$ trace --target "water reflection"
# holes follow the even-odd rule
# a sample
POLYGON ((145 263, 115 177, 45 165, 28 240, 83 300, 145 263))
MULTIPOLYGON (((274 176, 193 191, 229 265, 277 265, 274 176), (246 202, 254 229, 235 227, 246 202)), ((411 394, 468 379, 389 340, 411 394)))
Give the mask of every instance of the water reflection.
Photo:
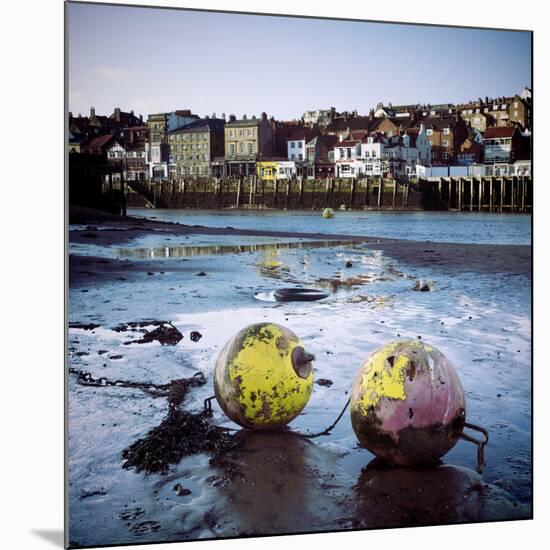
POLYGON ((322 241, 303 241, 233 245, 205 245, 191 246, 185 245, 154 247, 132 248, 119 248, 115 249, 115 253, 121 257, 146 259, 157 258, 187 257, 200 256, 223 254, 233 254, 259 252, 270 252, 275 256, 280 250, 299 249, 310 249, 331 247, 338 246, 351 246, 359 241, 341 240, 324 240, 322 241))
POLYGON ((452 465, 444 465, 428 468, 393 468, 385 465, 374 459, 361 473, 355 488, 356 495, 355 528, 374 528, 408 526, 435 525, 479 521, 517 519, 526 516, 527 511, 510 500, 508 495, 496 488, 485 484, 480 476, 472 470, 452 465))
POLYGON ((232 457, 232 467, 237 467, 241 474, 222 489, 231 513, 236 516, 239 534, 253 534, 292 533, 331 528, 326 518, 332 517, 335 524, 339 515, 336 504, 327 492, 336 488, 333 473, 335 469, 334 457, 304 438, 290 432, 256 432, 243 430, 237 434, 243 443, 236 457, 232 457))

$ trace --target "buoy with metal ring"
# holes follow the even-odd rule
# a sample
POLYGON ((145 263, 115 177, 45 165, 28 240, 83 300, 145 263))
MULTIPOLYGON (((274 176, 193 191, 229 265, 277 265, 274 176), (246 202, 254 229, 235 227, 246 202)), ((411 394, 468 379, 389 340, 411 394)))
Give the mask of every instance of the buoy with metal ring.
POLYGON ((216 399, 227 416, 242 427, 257 430, 268 430, 282 428, 298 416, 308 402, 313 388, 313 364, 314 356, 306 351, 297 335, 286 327, 273 323, 259 323, 245 327, 227 342, 217 358, 214 375, 214 388, 216 399))
POLYGON ((352 388, 350 406, 352 426, 361 445, 378 457, 392 464, 402 466, 430 465, 435 463, 453 447, 460 438, 476 443, 478 447, 478 472, 484 467, 483 448, 488 440, 488 434, 484 429, 466 422, 466 406, 463 388, 455 368, 445 356, 435 348, 418 340, 398 340, 389 343, 370 355, 355 377, 352 388), (485 441, 480 441, 463 433, 465 426, 484 433, 485 441))

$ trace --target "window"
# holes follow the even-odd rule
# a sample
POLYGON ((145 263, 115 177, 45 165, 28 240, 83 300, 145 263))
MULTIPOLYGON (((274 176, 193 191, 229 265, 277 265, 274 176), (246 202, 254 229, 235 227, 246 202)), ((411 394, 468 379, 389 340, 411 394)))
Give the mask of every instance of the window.
POLYGON ((251 157, 252 156, 254 152, 254 148, 253 143, 248 143, 248 153, 251 157))
POLYGON ((236 152, 236 146, 233 142, 231 145, 230 143, 230 154, 231 156, 235 156, 236 152))
POLYGON ((303 159, 303 155, 301 154, 298 155, 300 161, 304 160, 303 159))
POLYGON ((448 147, 449 145, 449 141, 447 140, 443 140, 443 142, 442 143, 444 147, 448 147))
POLYGON ((250 138, 253 134, 252 129, 248 129, 247 132, 247 134, 250 138))
POLYGON ((239 144, 239 152, 242 153, 243 153, 243 144, 241 141, 239 144))
POLYGON ((426 134, 431 136, 433 134, 433 130, 431 129, 427 129, 426 132, 426 134))
POLYGON ((443 130, 443 134, 448 135, 450 133, 450 129, 448 128, 444 128, 443 130))
POLYGON ((449 157, 449 153, 445 152, 444 152, 442 156, 443 156, 443 159, 448 159, 449 157))
POLYGON ((518 103, 516 100, 513 104, 513 107, 516 108, 518 107, 518 103))
POLYGON ((514 111, 513 114, 514 118, 518 118, 518 111, 514 111))
POLYGON ((291 148, 295 148, 295 143, 296 142, 292 141, 291 140, 290 145, 291 148))

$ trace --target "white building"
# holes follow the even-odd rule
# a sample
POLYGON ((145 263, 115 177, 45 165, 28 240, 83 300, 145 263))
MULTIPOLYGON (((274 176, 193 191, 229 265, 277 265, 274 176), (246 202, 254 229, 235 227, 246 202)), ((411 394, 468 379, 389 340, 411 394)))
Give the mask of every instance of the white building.
POLYGON ((297 171, 296 163, 293 161, 277 161, 277 167, 278 179, 291 179, 296 177, 297 171))

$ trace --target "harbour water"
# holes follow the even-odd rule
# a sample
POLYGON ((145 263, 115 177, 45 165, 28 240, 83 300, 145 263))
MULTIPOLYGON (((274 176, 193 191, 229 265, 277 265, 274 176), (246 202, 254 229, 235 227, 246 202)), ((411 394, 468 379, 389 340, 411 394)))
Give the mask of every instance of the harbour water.
POLYGON ((320 211, 240 210, 197 210, 132 208, 127 211, 129 215, 164 221, 193 225, 201 225, 215 227, 232 227, 240 229, 254 229, 368 236, 423 241, 465 243, 508 244, 531 244, 531 214, 514 214, 455 212, 415 212, 337 211, 333 219, 323 219, 320 211))

